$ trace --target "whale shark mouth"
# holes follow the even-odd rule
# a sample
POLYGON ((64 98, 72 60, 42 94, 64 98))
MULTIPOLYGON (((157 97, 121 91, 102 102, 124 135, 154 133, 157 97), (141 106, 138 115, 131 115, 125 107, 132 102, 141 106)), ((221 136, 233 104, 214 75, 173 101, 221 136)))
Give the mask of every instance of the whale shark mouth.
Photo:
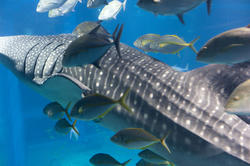
POLYGON ((237 116, 224 112, 224 105, 227 98, 237 85, 250 78, 250 63, 243 63, 232 66, 220 65, 210 65, 187 72, 177 72, 167 65, 136 50, 128 46, 121 44, 120 48, 121 52, 121 57, 117 56, 117 51, 113 45, 98 62, 98 67, 91 64, 81 67, 62 67, 61 62, 64 51, 72 40, 76 39, 76 36, 71 34, 64 34, 56 36, 26 36, 6 37, 0 38, 0 51, 3 61, 1 62, 22 80, 41 94, 52 100, 56 100, 65 106, 70 101, 75 102, 80 99, 83 91, 82 85, 90 89, 91 93, 99 93, 115 99, 119 98, 127 88, 131 89, 130 93, 127 99, 128 104, 134 112, 133 116, 118 106, 109 114, 102 119, 100 124, 114 131, 129 127, 137 127, 142 128, 158 137, 162 137, 171 130, 168 140, 166 140, 172 152, 170 155, 157 144, 150 149, 178 165, 202 165, 206 166, 215 165, 233 165, 242 166, 250 164, 250 129, 249 124, 237 116), (215 150, 218 151, 215 155, 215 150))

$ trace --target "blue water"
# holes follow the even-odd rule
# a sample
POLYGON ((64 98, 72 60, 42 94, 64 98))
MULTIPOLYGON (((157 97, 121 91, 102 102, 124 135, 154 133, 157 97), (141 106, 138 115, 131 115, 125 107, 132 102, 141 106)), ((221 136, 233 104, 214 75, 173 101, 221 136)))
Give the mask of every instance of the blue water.
MULTIPOLYGON (((122 162, 130 158, 134 159, 128 166, 134 165, 139 159, 137 156, 138 151, 134 150, 127 150, 111 143, 108 138, 114 133, 91 122, 78 122, 77 125, 81 135, 78 141, 70 141, 68 136, 61 136, 56 134, 53 130, 54 122, 45 117, 42 112, 43 107, 50 102, 33 91, 17 79, 12 73, 2 66, 0 66, 1 77, 0 88, 0 166, 85 166, 89 165, 88 160, 94 153, 103 152, 110 154, 122 162)), ((124 23, 125 26, 121 41, 131 46, 134 41, 140 36, 146 33, 167 34, 176 34, 189 42, 198 36, 202 38, 194 45, 198 49, 209 39, 215 35, 229 29, 244 26, 250 23, 250 0, 214 0, 212 4, 212 11, 210 16, 207 15, 205 2, 183 16, 187 25, 182 25, 175 16, 156 16, 137 7, 136 0, 128 0, 125 12, 121 11, 116 20, 112 20, 102 23, 111 33, 117 23, 124 23)), ((34 1, 0 0, 0 36, 15 35, 47 35, 65 33, 71 33, 74 28, 80 23, 84 21, 96 21, 99 13, 98 9, 90 9, 86 8, 86 1, 82 4, 78 4, 75 11, 64 16, 52 19, 47 17, 47 13, 36 13, 36 7, 38 0, 34 1)), ((150 54, 152 56, 172 66, 184 67, 188 64, 190 70, 205 65, 195 61, 195 56, 191 49, 187 48, 180 52, 181 56, 172 55, 150 54)))

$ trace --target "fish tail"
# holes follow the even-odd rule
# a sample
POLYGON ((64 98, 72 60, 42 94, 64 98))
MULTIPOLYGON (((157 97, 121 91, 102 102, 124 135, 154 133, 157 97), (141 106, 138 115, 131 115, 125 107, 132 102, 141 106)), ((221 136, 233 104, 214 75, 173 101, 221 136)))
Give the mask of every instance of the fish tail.
POLYGON ((125 166, 132 160, 130 159, 121 164, 121 166, 125 166))
POLYGON ((194 44, 200 37, 198 37, 196 38, 189 43, 189 47, 197 54, 198 54, 197 50, 195 49, 194 44))
POLYGON ((113 40, 118 54, 121 58, 120 45, 120 39, 122 34, 123 28, 124 25, 122 24, 117 34, 117 35, 116 37, 116 33, 119 27, 119 24, 118 24, 115 29, 112 35, 113 40))
POLYGON ((125 12, 126 6, 126 4, 127 0, 124 0, 123 5, 123 9, 125 12))
POLYGON ((160 140, 161 144, 165 147, 168 152, 171 153, 171 152, 165 141, 168 136, 169 136, 169 132, 165 135, 167 136, 165 136, 161 139, 160 140))
POLYGON ((120 105, 128 111, 128 112, 133 113, 133 112, 130 107, 126 104, 126 99, 129 93, 130 89, 131 88, 128 88, 123 95, 118 101, 120 105))
POLYGON ((78 130, 77 130, 75 126, 77 121, 78 120, 75 120, 72 125, 73 130, 79 135, 80 135, 78 130))
POLYGON ((66 107, 65 109, 65 113, 67 117, 71 122, 72 120, 68 112, 69 108, 70 108, 71 102, 69 102, 66 107))

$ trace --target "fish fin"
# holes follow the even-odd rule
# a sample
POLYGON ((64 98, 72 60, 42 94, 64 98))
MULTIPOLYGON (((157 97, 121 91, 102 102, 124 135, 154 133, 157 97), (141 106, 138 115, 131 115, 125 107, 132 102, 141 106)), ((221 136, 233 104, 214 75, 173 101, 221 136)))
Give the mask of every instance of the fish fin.
POLYGON ((69 80, 85 92, 86 90, 88 92, 92 90, 86 86, 86 85, 75 78, 63 73, 58 73, 53 76, 57 77, 55 76, 60 77, 62 77, 67 79, 68 80, 69 80))
POLYGON ((195 49, 194 44, 200 37, 198 37, 196 38, 189 43, 189 47, 196 53, 194 54, 198 54, 197 50, 195 49))
POLYGON ((100 27, 101 27, 100 23, 99 25, 94 28, 94 29, 89 32, 89 34, 96 34, 100 27))
POLYGON ((69 108, 70 108, 71 102, 69 102, 66 107, 65 110, 64 110, 67 117, 71 122, 72 120, 68 112, 69 108))
POLYGON ((123 7, 123 9, 125 12, 127 0, 124 0, 123 5, 122 3, 123 7))
POLYGON ((113 110, 116 105, 113 106, 100 115, 96 118, 92 120, 103 119, 105 115, 106 115, 111 111, 113 110))
POLYGON ((212 0, 207 0, 207 10, 209 16, 211 12, 211 8, 212 0))
POLYGON ((71 141, 74 137, 75 140, 78 140, 79 136, 72 128, 70 131, 70 139, 71 141))
POLYGON ((182 24, 185 24, 183 17, 183 14, 177 14, 177 16, 179 20, 182 24))
POLYGON ((130 159, 121 164, 121 166, 125 166, 132 160, 130 159))
POLYGON ((117 35, 116 37, 116 33, 119 27, 119 24, 118 24, 115 29, 112 35, 113 40, 118 54, 119 56, 120 57, 121 57, 120 44, 120 39, 122 34, 123 28, 124 25, 122 24, 117 34, 117 35))
POLYGON ((72 129, 78 134, 76 135, 80 135, 78 130, 77 130, 75 126, 77 121, 78 120, 75 120, 72 125, 72 129))
POLYGON ((171 153, 171 152, 165 141, 169 135, 171 133, 169 132, 161 139, 160 140, 161 144, 165 147, 168 152, 171 153))
POLYGON ((133 113, 133 112, 130 107, 126 104, 126 98, 127 98, 130 91, 130 88, 128 88, 123 95, 117 102, 125 109, 129 112, 132 113, 133 113))

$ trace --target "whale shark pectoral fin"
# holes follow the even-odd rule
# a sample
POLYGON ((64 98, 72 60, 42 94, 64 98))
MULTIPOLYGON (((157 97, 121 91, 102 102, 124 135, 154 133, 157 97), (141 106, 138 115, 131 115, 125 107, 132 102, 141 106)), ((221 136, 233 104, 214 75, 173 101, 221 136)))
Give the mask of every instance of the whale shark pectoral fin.
POLYGON ((82 93, 90 94, 91 93, 91 89, 75 78, 69 75, 62 73, 57 73, 43 78, 38 78, 33 79, 34 83, 36 83, 41 91, 44 93, 45 97, 51 100, 56 101, 61 101, 60 105, 61 104, 65 106, 71 101, 73 103, 77 101, 82 98, 82 93), (68 97, 71 96, 70 98, 68 97))
POLYGON ((77 79, 69 75, 62 73, 58 73, 53 76, 56 76, 62 77, 69 80, 77 86, 83 91, 81 92, 85 94, 86 93, 90 93, 91 89, 83 83, 77 79))

